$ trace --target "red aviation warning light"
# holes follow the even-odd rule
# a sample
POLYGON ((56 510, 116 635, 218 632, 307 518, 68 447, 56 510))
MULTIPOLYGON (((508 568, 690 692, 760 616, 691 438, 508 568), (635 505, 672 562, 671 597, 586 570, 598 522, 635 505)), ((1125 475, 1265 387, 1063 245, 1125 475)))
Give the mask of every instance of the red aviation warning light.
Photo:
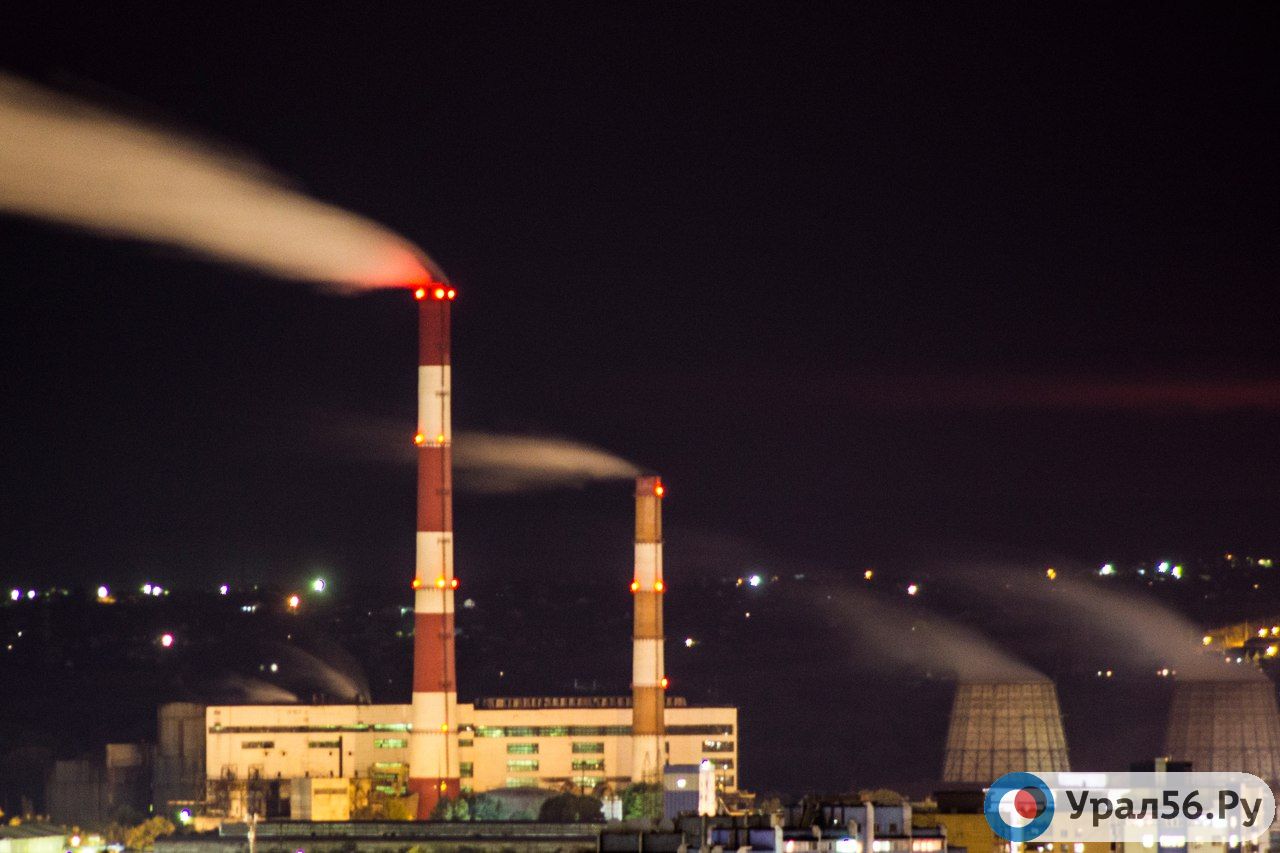
POLYGON ((419 432, 414 435, 413 439, 413 443, 418 446, 421 446, 425 444, 426 438, 424 434, 419 432))
POLYGON ((653 489, 654 495, 660 498, 664 496, 665 492, 665 488, 660 479, 656 479, 653 489))
POLYGON ((415 299, 419 301, 424 299, 426 295, 426 289, 423 287, 419 287, 414 290, 414 295, 415 299))
POLYGON ((633 580, 630 585, 630 591, 633 593, 639 592, 640 584, 638 580, 633 580))
POLYGON ((423 583, 421 579, 415 577, 411 583, 411 588, 415 590, 421 589, 423 587, 423 583))
POLYGON ((665 592, 665 583, 661 580, 656 580, 654 583, 654 591, 660 593, 665 592))
POLYGON ((450 578, 449 584, 449 588, 455 590, 459 587, 459 582, 457 578, 450 578))
POLYGON ((663 690, 667 689, 669 685, 669 679, 665 676, 663 676, 660 681, 660 685, 663 690))

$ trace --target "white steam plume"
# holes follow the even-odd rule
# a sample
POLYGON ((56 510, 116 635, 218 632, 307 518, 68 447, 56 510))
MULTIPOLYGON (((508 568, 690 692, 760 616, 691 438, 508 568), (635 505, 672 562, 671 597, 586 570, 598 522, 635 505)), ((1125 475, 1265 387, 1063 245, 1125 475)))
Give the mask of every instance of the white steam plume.
POLYGON ((1188 620, 1158 603, 1149 596, 1109 588, 1110 584, 1098 581, 1089 582, 1061 576, 1051 582, 1038 572, 1004 568, 982 567, 956 571, 954 576, 982 597, 1013 596, 1026 608, 1030 603, 1042 618, 1054 614, 1062 623, 1084 625, 1100 645, 1112 650, 1117 658, 1145 667, 1172 667, 1180 679, 1225 681, 1257 679, 1263 677, 1254 665, 1228 664, 1220 653, 1205 651, 1201 641, 1202 633, 1188 620))
POLYGON ((194 141, 126 119, 18 79, 0 73, 0 210, 118 237, 160 243, 285 278, 323 282, 340 291, 353 292, 371 288, 405 286, 444 276, 419 249, 371 220, 293 191, 264 169, 194 141))
POLYGON ((641 472, 636 465, 609 452, 588 444, 561 438, 466 432, 454 437, 454 465, 462 487, 474 492, 491 493, 515 493, 567 487, 581 487, 592 481, 631 478, 641 472))
POLYGON ((838 628, 849 632, 850 645, 862 660, 872 664, 905 666, 923 674, 968 682, 1023 682, 1047 680, 1045 676, 1032 667, 1014 658, 980 634, 932 613, 924 613, 892 603, 887 597, 845 589, 827 596, 826 608, 839 619, 838 628))

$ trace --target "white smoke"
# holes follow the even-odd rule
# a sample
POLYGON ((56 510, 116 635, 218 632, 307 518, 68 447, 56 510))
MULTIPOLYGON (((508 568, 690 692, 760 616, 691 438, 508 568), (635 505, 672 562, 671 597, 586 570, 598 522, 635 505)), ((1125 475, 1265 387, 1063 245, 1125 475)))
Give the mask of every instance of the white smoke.
POLYGON ((1256 666, 1228 664, 1220 653, 1206 651, 1201 643, 1202 632, 1188 620, 1145 595, 1118 590, 1107 583, 1060 576, 1049 582, 1040 572, 1001 567, 984 566, 956 570, 952 576, 985 598, 1015 598, 1025 607, 1033 610, 1044 620, 1054 616, 1063 623, 1085 626, 1099 646, 1109 648, 1117 658, 1142 667, 1171 667, 1181 679, 1225 681, 1262 678, 1256 666))
POLYGON ((845 633, 846 640, 862 661, 872 665, 905 666, 922 674, 967 682, 999 681, 1004 682, 1046 681, 1046 677, 1031 666, 1013 657, 981 634, 937 615, 902 606, 883 596, 845 588, 823 598, 827 610, 838 619, 837 629, 845 633))
POLYGON ((473 492, 490 493, 515 493, 569 487, 581 487, 593 481, 632 478, 641 472, 635 464, 598 447, 569 439, 474 432, 456 435, 454 442, 454 463, 460 487, 473 492))
POLYGON ((372 221, 291 190, 265 169, 194 141, 134 122, 18 79, 0 73, 0 210, 81 228, 109 236, 155 242, 286 278, 323 282, 345 293, 380 287, 404 286, 444 276, 418 248, 372 221))

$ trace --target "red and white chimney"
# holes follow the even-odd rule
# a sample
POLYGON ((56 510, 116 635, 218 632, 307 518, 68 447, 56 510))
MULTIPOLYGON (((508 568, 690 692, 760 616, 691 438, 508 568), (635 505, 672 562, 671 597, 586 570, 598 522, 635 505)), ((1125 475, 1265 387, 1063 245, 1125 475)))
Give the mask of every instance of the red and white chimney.
POLYGON ((414 441, 418 448, 418 499, 416 549, 413 673, 409 768, 409 790, 418 794, 418 818, 427 818, 441 798, 459 796, 454 605, 454 592, 458 583, 453 572, 450 335, 451 305, 457 291, 445 284, 432 283, 414 290, 419 307, 418 425, 414 441))
POLYGON ((665 589, 662 564, 662 548, 661 501, 665 491, 659 476, 644 476, 636 479, 635 569, 631 589, 634 598, 633 665, 632 781, 660 784, 666 760, 664 741, 664 717, 666 680, 664 664, 662 598, 665 589))

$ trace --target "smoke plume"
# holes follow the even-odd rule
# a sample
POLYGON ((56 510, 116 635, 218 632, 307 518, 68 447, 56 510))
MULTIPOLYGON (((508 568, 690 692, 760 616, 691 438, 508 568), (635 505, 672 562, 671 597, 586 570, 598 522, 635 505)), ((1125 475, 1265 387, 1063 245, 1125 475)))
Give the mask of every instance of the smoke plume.
POLYGON ((474 492, 489 493, 514 493, 568 487, 581 487, 593 481, 630 478, 641 473, 636 465, 602 449, 580 442, 559 438, 467 432, 454 437, 454 463, 461 487, 474 492))
POLYGON ((1146 596, 1111 589, 1108 583, 1084 581, 1060 575, 1050 582, 1040 573, 1006 568, 984 567, 957 571, 956 578, 982 597, 1000 596, 1015 597, 1024 608, 1035 613, 1040 620, 1050 617, 1061 622, 1085 627, 1093 641, 1114 651, 1117 658, 1144 667, 1171 667, 1179 678, 1202 680, 1242 680, 1262 677, 1255 667, 1229 664, 1218 653, 1206 653, 1201 642, 1202 632, 1191 622, 1146 596))
POLYGON ((0 73, 0 210, 117 237, 163 244, 280 277, 322 282, 341 292, 406 285, 444 277, 419 249, 371 220, 295 192, 263 168, 188 139, 133 121, 0 73))
POLYGON ((838 617, 838 630, 849 631, 851 646, 867 662, 905 666, 921 674, 970 682, 996 681, 1007 682, 1045 681, 1045 676, 1030 666, 1012 657, 981 635, 939 616, 896 604, 884 596, 844 589, 827 597, 828 610, 838 617))

